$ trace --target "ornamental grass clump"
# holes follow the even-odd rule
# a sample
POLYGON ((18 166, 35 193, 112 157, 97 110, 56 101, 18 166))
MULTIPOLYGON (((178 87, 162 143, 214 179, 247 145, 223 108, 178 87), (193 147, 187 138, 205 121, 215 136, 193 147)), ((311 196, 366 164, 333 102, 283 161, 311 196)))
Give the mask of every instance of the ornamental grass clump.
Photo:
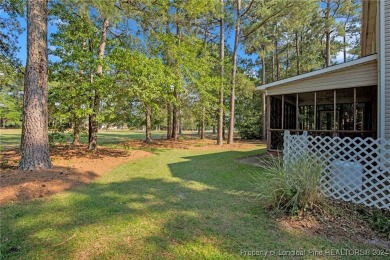
POLYGON ((256 183, 259 189, 258 196, 266 206, 274 211, 292 215, 309 211, 320 211, 324 203, 324 198, 320 190, 320 182, 322 167, 320 163, 315 160, 305 156, 303 156, 296 160, 284 162, 282 158, 278 157, 271 157, 262 160, 259 165, 263 169, 255 174, 256 183))

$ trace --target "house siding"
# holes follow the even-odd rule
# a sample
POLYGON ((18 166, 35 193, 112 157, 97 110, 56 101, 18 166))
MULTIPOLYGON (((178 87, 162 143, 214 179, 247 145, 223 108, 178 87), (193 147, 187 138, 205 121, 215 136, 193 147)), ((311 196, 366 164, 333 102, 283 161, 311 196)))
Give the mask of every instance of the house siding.
MULTIPOLYGON (((267 89, 267 95, 275 95, 296 93, 300 93, 333 89, 340 89, 354 87, 359 87, 376 85, 378 84, 377 69, 377 61, 373 59, 373 61, 353 67, 338 71, 331 72, 318 76, 304 79, 284 84, 267 89)), ((389 81, 390 79, 390 70, 389 72, 389 81)))
POLYGON ((376 35, 377 33, 377 10, 378 2, 375 0, 366 0, 362 2, 363 8, 362 20, 361 49, 361 56, 364 57, 373 54, 377 53, 376 35))
POLYGON ((385 79, 384 85, 385 89, 385 103, 383 104, 384 108, 382 111, 384 111, 385 123, 384 121, 385 127, 385 134, 384 132, 385 138, 386 138, 390 139, 390 1, 385 1, 384 6, 385 4, 384 16, 385 44, 385 79))

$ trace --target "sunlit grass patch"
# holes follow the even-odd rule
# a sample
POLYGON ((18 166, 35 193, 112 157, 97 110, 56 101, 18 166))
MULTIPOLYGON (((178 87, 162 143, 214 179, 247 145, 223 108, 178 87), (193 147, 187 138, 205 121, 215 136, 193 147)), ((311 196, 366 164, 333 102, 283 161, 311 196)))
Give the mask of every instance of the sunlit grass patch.
POLYGON ((347 246, 351 243, 333 243, 324 239, 307 235, 295 235, 283 230, 254 197, 249 195, 253 193, 255 185, 251 176, 256 167, 239 163, 235 159, 256 154, 261 151, 252 149, 237 151, 209 151, 168 149, 158 154, 117 167, 110 173, 91 183, 51 197, 24 202, 12 203, 1 207, 1 254, 4 259, 23 259, 134 258, 138 259, 157 258, 182 258, 235 259, 242 257, 241 250, 316 248, 339 248, 347 246))

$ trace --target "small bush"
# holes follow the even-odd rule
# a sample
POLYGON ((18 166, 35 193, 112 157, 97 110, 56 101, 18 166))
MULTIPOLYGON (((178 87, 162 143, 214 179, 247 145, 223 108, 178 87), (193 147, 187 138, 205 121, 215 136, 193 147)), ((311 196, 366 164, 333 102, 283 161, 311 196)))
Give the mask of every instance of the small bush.
POLYGON ((52 146, 58 143, 58 144, 62 144, 61 145, 67 142, 68 141, 65 133, 59 132, 56 131, 56 132, 49 133, 48 137, 49 139, 49 145, 52 146))
POLYGON ((324 202, 324 198, 320 191, 320 186, 319 182, 321 177, 322 166, 314 160, 303 157, 295 162, 289 162, 287 168, 283 164, 283 159, 270 157, 269 159, 263 160, 260 164, 262 171, 256 174, 256 178, 259 189, 259 196, 267 205, 267 206, 275 211, 293 215, 301 211, 314 210, 320 209, 324 202), (263 178, 265 174, 267 179, 263 178))
POLYGON ((382 233, 387 234, 387 238, 390 239, 390 212, 383 209, 369 208, 365 207, 361 207, 358 211, 359 213, 365 221, 369 224, 372 229, 382 233))
POLYGON ((240 138, 243 139, 262 139, 261 128, 259 127, 243 126, 239 131, 240 138))
POLYGON ((0 161, 0 166, 1 168, 5 167, 8 163, 9 160, 6 158, 1 158, 0 161))
POLYGON ((128 151, 131 151, 132 149, 132 147, 131 143, 128 142, 124 142, 119 145, 124 149, 128 151))

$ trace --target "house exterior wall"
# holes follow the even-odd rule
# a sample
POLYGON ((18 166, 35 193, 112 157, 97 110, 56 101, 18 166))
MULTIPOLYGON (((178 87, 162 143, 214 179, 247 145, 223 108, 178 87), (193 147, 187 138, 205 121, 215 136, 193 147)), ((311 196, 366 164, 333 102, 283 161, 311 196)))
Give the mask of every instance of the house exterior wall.
POLYGON ((384 13, 384 29, 385 33, 384 37, 385 47, 384 45, 385 62, 384 60, 385 70, 384 72, 385 76, 385 81, 382 87, 386 88, 384 90, 384 95, 385 93, 383 108, 384 106, 384 110, 385 125, 384 134, 385 138, 390 139, 390 1, 385 1, 384 4, 385 8, 384 13))
MULTIPOLYGON (((354 87, 358 87, 369 86, 378 84, 377 69, 377 60, 373 60, 373 61, 350 68, 344 70, 331 72, 314 77, 291 82, 273 87, 266 90, 266 95, 274 95, 309 92, 327 90, 340 89, 354 87)), ((389 72, 389 83, 390 81, 390 70, 389 72)), ((389 53, 390 51, 390 43, 389 45, 389 53)), ((390 65, 390 58, 389 63, 390 65)))
POLYGON ((377 15, 378 1, 374 0, 364 0, 362 3, 362 9, 363 7, 362 15, 361 48, 361 57, 364 57, 373 54, 377 53, 377 46, 376 42, 377 32, 377 15))

